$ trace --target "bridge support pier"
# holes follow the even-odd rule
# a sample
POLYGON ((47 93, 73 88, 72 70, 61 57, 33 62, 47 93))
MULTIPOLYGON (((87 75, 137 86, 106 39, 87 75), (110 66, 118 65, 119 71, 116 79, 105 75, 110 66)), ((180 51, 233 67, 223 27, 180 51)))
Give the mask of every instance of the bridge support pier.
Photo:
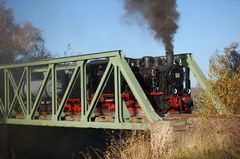
POLYGON ((161 158, 165 155, 169 155, 179 153, 177 154, 181 154, 182 150, 194 150, 195 153, 200 152, 204 150, 207 152, 209 150, 218 152, 218 150, 225 150, 230 147, 233 148, 237 146, 233 143, 239 143, 240 139, 239 130, 240 132, 240 118, 225 118, 227 119, 219 118, 178 118, 180 119, 169 121, 161 121, 152 123, 152 128, 150 132, 151 134, 151 138, 152 158, 161 158))
POLYGON ((187 122, 188 121, 180 119, 182 120, 167 121, 163 121, 155 122, 152 124, 151 137, 151 143, 153 158, 160 158, 169 153, 172 153, 176 148, 185 147, 192 147, 196 145, 195 141, 193 140, 195 136, 195 135, 189 127, 187 122))

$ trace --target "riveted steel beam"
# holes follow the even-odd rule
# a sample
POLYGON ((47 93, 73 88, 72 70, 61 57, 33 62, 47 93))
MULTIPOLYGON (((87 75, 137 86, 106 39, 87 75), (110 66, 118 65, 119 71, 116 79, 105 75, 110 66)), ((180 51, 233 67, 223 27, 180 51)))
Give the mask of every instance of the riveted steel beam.
POLYGON ((121 52, 120 50, 118 50, 114 51, 102 52, 92 54, 88 54, 80 55, 65 57, 51 59, 47 59, 39 61, 23 63, 15 64, 14 65, 12 64, 4 65, 0 66, 0 70, 3 69, 19 68, 23 67, 34 66, 38 66, 43 65, 41 66, 57 63, 61 63, 72 62, 81 61, 97 59, 104 58, 108 58, 113 57, 120 56, 121 52))
POLYGON ((78 77, 79 77, 80 66, 82 65, 82 62, 78 62, 80 63, 77 63, 76 67, 72 75, 68 85, 62 99, 58 109, 57 112, 55 120, 59 120, 59 119, 64 108, 70 95, 78 77))
POLYGON ((8 118, 7 117, 9 106, 9 80, 7 72, 9 70, 5 69, 4 70, 4 102, 5 108, 4 106, 5 110, 4 118, 8 118))
POLYGON ((26 73, 26 86, 27 92, 26 96, 27 104, 26 102, 27 106, 27 111, 28 117, 31 112, 32 107, 32 103, 31 88, 31 68, 29 67, 25 67, 26 73))
POLYGON ((111 63, 109 62, 99 84, 94 95, 87 112, 86 117, 85 119, 83 116, 83 120, 85 121, 87 120, 88 122, 91 121, 91 116, 94 109, 95 107, 96 109, 97 104, 104 89, 108 80, 113 69, 113 67, 111 63))
POLYGON ((114 82, 115 82, 114 84, 115 88, 114 86, 115 92, 115 105, 116 109, 115 110, 115 122, 120 123, 124 122, 123 115, 123 108, 122 101, 123 103, 121 96, 121 80, 120 71, 118 67, 119 66, 114 66, 114 82))
POLYGON ((116 57, 113 59, 114 63, 116 63, 120 69, 121 72, 124 78, 128 84, 135 97, 143 110, 149 122, 157 121, 163 119, 159 116, 157 114, 153 108, 147 97, 141 87, 129 66, 124 58, 119 56, 120 57, 116 57))
POLYGON ((56 64, 50 64, 51 72, 51 78, 52 94, 52 117, 54 117, 56 115, 57 111, 57 94, 56 90, 57 86, 57 75, 56 68, 56 64))
POLYGON ((8 119, 4 122, 7 124, 24 125, 32 125, 43 126, 62 127, 66 127, 85 128, 95 128, 114 129, 126 129, 143 130, 149 130, 151 127, 150 123, 124 123, 106 122, 87 122, 67 121, 61 121, 43 120, 26 120, 12 119, 8 119))
POLYGON ((191 54, 187 54, 186 57, 187 57, 186 60, 188 66, 191 70, 194 75, 198 81, 200 85, 204 90, 208 92, 211 97, 213 102, 216 109, 219 113, 220 114, 226 114, 228 113, 226 108, 222 103, 218 96, 214 92, 211 87, 207 79, 204 75, 199 67, 191 54))
POLYGON ((10 80, 10 82, 14 90, 14 97, 12 103, 10 104, 10 108, 8 113, 8 117, 10 117, 11 114, 14 107, 16 103, 17 98, 19 102, 19 104, 20 106, 25 117, 27 113, 27 111, 22 98, 19 93, 19 92, 22 87, 24 79, 26 75, 26 71, 25 68, 21 76, 20 81, 18 85, 19 86, 17 86, 15 81, 13 77, 11 72, 9 70, 8 72, 8 76, 10 80))
MULTIPOLYGON (((48 80, 51 73, 51 68, 49 67, 47 72, 46 73, 42 83, 40 87, 39 91, 33 104, 32 110, 31 110, 29 115, 28 116, 28 120, 32 120, 34 117, 34 113, 35 115, 38 106, 39 106, 43 93, 44 90, 46 86, 48 80)), ((29 89, 28 90, 29 92, 29 89)))
POLYGON ((4 111, 4 105, 1 98, 0 99, 0 113, 2 116, 5 112, 4 111))
POLYGON ((81 72, 80 79, 81 95, 81 116, 86 116, 87 110, 88 110, 87 99, 87 84, 86 80, 87 82, 86 71, 86 64, 87 64, 85 60, 83 63, 82 61, 80 68, 81 66, 80 74, 81 72))

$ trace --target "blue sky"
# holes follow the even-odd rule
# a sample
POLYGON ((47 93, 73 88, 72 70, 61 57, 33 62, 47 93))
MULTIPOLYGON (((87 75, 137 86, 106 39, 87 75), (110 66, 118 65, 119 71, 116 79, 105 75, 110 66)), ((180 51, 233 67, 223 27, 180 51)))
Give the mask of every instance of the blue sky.
MULTIPOLYGON (((85 53, 113 50, 119 49, 123 51, 126 56, 136 57, 165 55, 164 46, 153 38, 153 34, 145 25, 133 22, 133 20, 124 18, 124 13, 125 15, 123 0, 7 0, 7 7, 13 8, 16 21, 21 24, 28 20, 35 26, 40 29, 45 40, 47 49, 58 56, 63 56, 63 52, 67 50, 67 45, 71 43, 72 54, 85 53)), ((174 39, 175 53, 193 52, 194 57, 204 73, 207 74, 208 68, 208 63, 209 59, 218 48, 221 52, 225 46, 232 42, 240 42, 240 0, 177 0, 178 10, 180 13, 179 28, 174 39)))

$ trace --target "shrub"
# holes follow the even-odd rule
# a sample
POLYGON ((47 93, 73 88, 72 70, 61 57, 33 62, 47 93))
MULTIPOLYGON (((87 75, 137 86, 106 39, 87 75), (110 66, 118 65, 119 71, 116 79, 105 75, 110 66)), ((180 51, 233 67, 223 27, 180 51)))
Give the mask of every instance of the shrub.
MULTIPOLYGON (((217 95, 229 114, 239 114, 240 112, 239 100, 240 88, 240 52, 238 49, 240 44, 236 43, 232 43, 227 47, 225 48, 223 54, 220 54, 218 50, 212 57, 210 60, 209 77, 210 77, 209 82, 212 88, 212 92, 213 92, 217 95)), ((205 104, 205 108, 201 110, 203 114, 217 114, 217 112, 212 101, 211 94, 205 92, 201 94, 201 99, 206 99, 204 100, 205 104)))

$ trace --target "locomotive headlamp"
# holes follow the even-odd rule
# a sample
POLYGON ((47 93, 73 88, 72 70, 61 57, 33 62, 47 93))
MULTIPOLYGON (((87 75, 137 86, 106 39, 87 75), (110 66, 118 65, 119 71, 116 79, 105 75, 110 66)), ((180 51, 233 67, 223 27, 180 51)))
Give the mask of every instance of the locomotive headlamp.
POLYGON ((182 60, 180 59, 175 59, 174 61, 176 65, 181 65, 182 64, 182 60))
POLYGON ((186 91, 188 95, 189 94, 191 93, 191 89, 187 89, 186 91))
POLYGON ((177 94, 178 90, 175 88, 174 90, 173 88, 173 93, 176 94, 177 94))

